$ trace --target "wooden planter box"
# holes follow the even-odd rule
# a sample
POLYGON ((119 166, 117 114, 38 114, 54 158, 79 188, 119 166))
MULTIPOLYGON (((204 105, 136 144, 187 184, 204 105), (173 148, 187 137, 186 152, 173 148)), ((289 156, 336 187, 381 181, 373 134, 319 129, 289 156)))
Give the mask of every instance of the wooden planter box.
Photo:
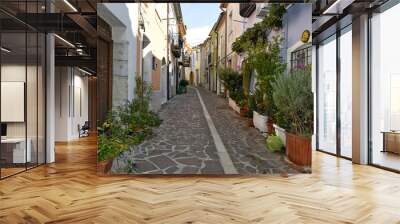
POLYGON ((289 160, 295 164, 300 166, 307 167, 311 167, 311 156, 312 158, 311 149, 311 138, 303 137, 299 136, 286 132, 286 154, 289 160))

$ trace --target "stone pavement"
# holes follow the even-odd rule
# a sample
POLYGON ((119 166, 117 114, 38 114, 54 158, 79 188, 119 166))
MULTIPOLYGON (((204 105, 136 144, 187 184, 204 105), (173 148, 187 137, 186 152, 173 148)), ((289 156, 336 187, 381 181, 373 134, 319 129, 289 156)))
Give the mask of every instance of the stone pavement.
MULTIPOLYGON (((161 108, 159 114, 163 121, 159 128, 154 129, 153 135, 139 145, 133 147, 113 160, 112 173, 153 174, 224 174, 223 165, 220 160, 200 102, 195 89, 188 88, 188 93, 176 96, 161 108)), ((275 174, 298 173, 291 169, 283 159, 283 155, 271 153, 266 150, 264 138, 256 129, 246 127, 246 121, 229 108, 226 100, 204 89, 199 88, 203 100, 221 139, 233 162, 239 174, 275 174)))
POLYGON ((126 166, 129 166, 129 160, 137 164, 132 171, 139 174, 224 174, 218 155, 201 106, 196 91, 188 87, 188 94, 177 95, 161 108, 159 115, 163 121, 159 128, 154 129, 153 135, 141 144, 132 148, 114 160, 112 171, 114 173, 123 173, 127 172, 126 166))

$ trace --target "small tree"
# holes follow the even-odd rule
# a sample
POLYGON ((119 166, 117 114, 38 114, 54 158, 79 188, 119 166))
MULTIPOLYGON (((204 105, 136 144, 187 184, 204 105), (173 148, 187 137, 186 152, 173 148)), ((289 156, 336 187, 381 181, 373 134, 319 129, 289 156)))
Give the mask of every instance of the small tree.
POLYGON ((219 69, 219 76, 221 81, 226 89, 229 90, 229 94, 232 99, 236 101, 240 101, 244 97, 243 90, 243 79, 241 74, 237 72, 230 68, 223 68, 219 69))
POLYGON ((289 125, 289 131, 297 135, 304 136, 309 136, 312 134, 313 126, 313 94, 311 88, 311 69, 308 67, 304 69, 295 70, 286 75, 280 75, 273 85, 273 94, 274 102, 279 112, 286 118, 289 125))
POLYGON ((280 51, 280 47, 281 39, 278 37, 274 37, 271 41, 263 43, 259 43, 256 47, 249 51, 248 59, 250 66, 254 68, 257 74, 257 89, 256 94, 260 94, 256 97, 257 99, 257 112, 272 118, 277 110, 273 101, 273 95, 272 84, 278 76, 284 73, 286 67, 285 64, 281 63, 280 51))

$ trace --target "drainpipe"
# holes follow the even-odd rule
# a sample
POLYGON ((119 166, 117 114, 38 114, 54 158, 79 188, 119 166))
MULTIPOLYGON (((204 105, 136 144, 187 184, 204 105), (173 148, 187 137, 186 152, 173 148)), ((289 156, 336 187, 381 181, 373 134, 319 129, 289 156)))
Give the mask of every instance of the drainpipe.
POLYGON ((167 55, 166 59, 167 69, 167 102, 170 98, 170 82, 169 65, 169 3, 167 3, 167 55))
POLYGON ((217 40, 216 44, 217 42, 216 46, 217 44, 216 49, 217 49, 216 58, 217 63, 215 64, 216 80, 216 86, 217 96, 219 92, 218 89, 218 60, 219 62, 218 57, 219 41, 219 36, 217 31, 216 33, 217 40))

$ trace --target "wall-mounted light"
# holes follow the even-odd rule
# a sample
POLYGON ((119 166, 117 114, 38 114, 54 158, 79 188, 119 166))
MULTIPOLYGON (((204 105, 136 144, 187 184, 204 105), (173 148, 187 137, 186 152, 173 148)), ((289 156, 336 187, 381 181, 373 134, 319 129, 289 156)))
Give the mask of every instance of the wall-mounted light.
POLYGON ((74 12, 78 12, 78 11, 68 0, 64 0, 64 2, 67 6, 68 4, 68 7, 72 9, 74 12))
POLYGON ((78 67, 78 70, 85 74, 90 75, 88 76, 93 76, 93 74, 85 70, 78 67))
POLYGON ((353 3, 356 0, 336 0, 333 4, 328 7, 322 14, 326 15, 333 14, 335 15, 342 14, 344 9, 353 3))
POLYGON ((73 48, 75 48, 75 45, 68 41, 62 37, 56 34, 54 34, 54 36, 69 46, 73 48))
POLYGON ((2 47, 1 48, 0 47, 1 51, 8 53, 9 53, 12 51, 6 48, 2 47))

